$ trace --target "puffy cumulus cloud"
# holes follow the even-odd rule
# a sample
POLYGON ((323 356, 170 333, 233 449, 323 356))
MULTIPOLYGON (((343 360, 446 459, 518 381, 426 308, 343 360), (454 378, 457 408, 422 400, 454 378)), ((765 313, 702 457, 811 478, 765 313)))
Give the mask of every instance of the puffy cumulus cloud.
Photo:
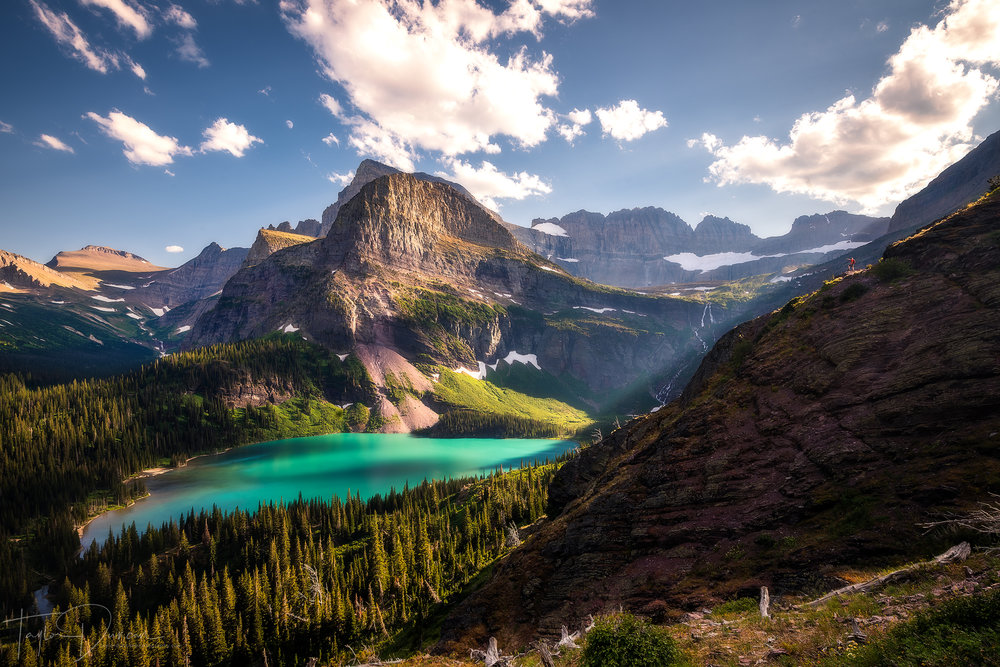
POLYGON ((169 253, 181 253, 185 250, 182 246, 176 245, 169 245, 165 246, 164 250, 169 253))
POLYGON ((509 175, 498 170, 491 162, 483 161, 478 169, 470 163, 454 158, 445 158, 441 161, 449 168, 450 172, 439 171, 436 175, 459 183, 465 187, 483 204, 495 210, 501 210, 497 199, 511 199, 520 200, 529 196, 547 194, 553 189, 538 176, 524 172, 509 175))
POLYGON ((557 116, 542 100, 557 94, 558 78, 550 55, 531 56, 524 46, 501 57, 502 39, 524 32, 538 36, 547 17, 567 22, 592 15, 591 0, 514 0, 499 14, 473 0, 441 0, 435 3, 406 0, 280 0, 280 11, 290 32, 310 45, 326 77, 342 86, 358 115, 346 119, 352 130, 348 142, 359 150, 407 168, 420 150, 437 151, 449 157, 475 151, 500 152, 495 137, 507 137, 526 148, 544 141, 557 116))
POLYGON ((602 132, 622 141, 633 141, 651 132, 668 125, 667 121, 661 111, 651 111, 640 108, 636 100, 621 100, 617 105, 609 108, 600 108, 596 110, 596 115, 602 125, 602 132))
POLYGON ((800 193, 841 204, 857 203, 866 212, 907 197, 971 149, 973 138, 972 120, 995 96, 999 82, 980 66, 1000 67, 1000 4, 992 0, 952 0, 936 27, 916 26, 888 63, 888 72, 879 80, 868 97, 860 100, 849 94, 822 111, 804 114, 795 121, 786 143, 762 136, 745 136, 734 145, 727 145, 710 133, 699 140, 717 159, 709 166, 710 178, 719 184, 744 183, 766 184, 778 192, 800 193))
POLYGON ((334 172, 328 174, 327 179, 332 183, 344 186, 348 185, 353 180, 355 175, 355 171, 350 171, 345 174, 341 174, 334 172))
POLYGON ((149 19, 147 10, 141 6, 128 0, 79 0, 80 5, 103 8, 113 13, 119 25, 134 30, 138 39, 145 39, 153 33, 153 26, 149 19))
POLYGON ((559 124, 556 129, 558 133, 568 142, 572 144, 576 138, 585 134, 582 128, 593 121, 593 115, 589 109, 580 110, 575 108, 564 117, 570 122, 559 124))
POLYGON ((197 28, 197 23, 193 16, 181 7, 177 5, 170 5, 163 13, 164 20, 169 24, 174 24, 186 30, 193 30, 197 28))
POLYGON ((56 137, 46 134, 40 134, 38 141, 34 142, 37 146, 65 152, 74 153, 74 149, 56 137))
POLYGON ((225 118, 218 118, 210 127, 205 129, 203 133, 205 140, 200 147, 200 152, 219 151, 226 151, 236 157, 243 157, 246 151, 256 143, 262 143, 261 139, 250 134, 245 126, 230 122, 225 118))
POLYGON ((94 121, 99 125, 103 133, 109 137, 121 141, 125 146, 123 153, 130 162, 137 165, 161 166, 173 163, 174 156, 179 155, 190 156, 193 152, 191 148, 180 144, 176 138, 159 135, 143 123, 117 110, 113 110, 106 118, 90 111, 84 117, 94 121))
POLYGON ((195 41, 192 33, 188 32, 181 35, 176 41, 176 47, 175 51, 181 60, 195 64, 200 68, 206 68, 211 64, 202 50, 195 41))
POLYGON ((335 145, 340 146, 340 141, 338 137, 332 133, 331 133, 322 139, 323 143, 329 146, 335 145))

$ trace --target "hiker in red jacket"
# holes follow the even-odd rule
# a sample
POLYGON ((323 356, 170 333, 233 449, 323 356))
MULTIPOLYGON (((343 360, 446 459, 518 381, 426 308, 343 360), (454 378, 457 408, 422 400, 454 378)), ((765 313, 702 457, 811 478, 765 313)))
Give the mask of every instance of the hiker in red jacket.
POLYGON ((849 258, 849 272, 853 272, 854 270, 855 263, 855 259, 852 257, 853 258, 849 258))

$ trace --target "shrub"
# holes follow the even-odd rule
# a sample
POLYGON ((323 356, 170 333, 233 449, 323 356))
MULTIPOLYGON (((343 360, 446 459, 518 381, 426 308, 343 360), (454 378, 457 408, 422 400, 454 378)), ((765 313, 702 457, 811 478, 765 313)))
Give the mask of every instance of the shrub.
POLYGON ((913 274, 913 269, 906 261, 896 258, 884 258, 872 267, 872 272, 881 282, 891 282, 903 277, 913 274))
POLYGON ((712 610, 712 615, 716 616, 734 614, 741 614, 753 611, 754 612, 759 611, 759 600, 747 597, 742 597, 720 604, 712 610))
POLYGON ((841 303, 846 303, 858 299, 868 291, 868 287, 862 283, 854 282, 842 291, 839 298, 841 303))
POLYGON ((666 667, 672 665, 682 664, 682 655, 675 642, 669 635, 665 628, 654 625, 629 613, 618 613, 599 618, 588 635, 581 663, 582 667, 666 667))

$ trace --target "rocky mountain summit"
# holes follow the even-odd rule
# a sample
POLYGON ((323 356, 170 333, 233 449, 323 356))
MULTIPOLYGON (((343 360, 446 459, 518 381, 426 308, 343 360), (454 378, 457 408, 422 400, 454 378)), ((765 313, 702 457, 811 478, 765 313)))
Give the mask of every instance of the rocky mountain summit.
POLYGON ((504 645, 520 646, 584 617, 621 606, 658 618, 767 586, 775 593, 831 589, 842 585, 828 576, 834 567, 875 567, 911 557, 934 555, 943 545, 915 525, 944 513, 968 510, 996 490, 1000 462, 1000 193, 994 195, 889 248, 875 268, 829 282, 816 293, 793 300, 780 310, 737 327, 718 341, 680 400, 626 425, 563 466, 549 490, 549 517, 520 548, 498 565, 491 580, 460 605, 445 626, 442 647, 479 646, 492 634, 504 645))
MULTIPOLYGON (((364 159, 355 170, 352 180, 344 189, 339 192, 337 200, 323 211, 319 233, 314 235, 321 238, 327 235, 337 217, 341 207, 353 198, 360 192, 361 188, 374 180, 383 176, 403 173, 398 169, 371 159, 364 159)), ((461 185, 438 176, 427 174, 423 172, 416 172, 411 175, 422 181, 447 184, 472 201, 476 201, 472 194, 461 185)), ((301 234, 308 233, 296 227, 295 232, 301 234)), ((299 223, 300 228, 304 223, 299 223)))
POLYGON ((836 211, 823 215, 803 216, 795 220, 790 231, 785 235, 761 239, 753 234, 749 227, 726 218, 706 216, 695 228, 674 214, 655 206, 612 212, 606 216, 581 210, 559 218, 534 220, 530 229, 508 223, 507 228, 531 249, 555 262, 572 274, 605 284, 637 288, 681 282, 733 280, 819 262, 833 254, 839 254, 884 234, 889 220, 836 211))

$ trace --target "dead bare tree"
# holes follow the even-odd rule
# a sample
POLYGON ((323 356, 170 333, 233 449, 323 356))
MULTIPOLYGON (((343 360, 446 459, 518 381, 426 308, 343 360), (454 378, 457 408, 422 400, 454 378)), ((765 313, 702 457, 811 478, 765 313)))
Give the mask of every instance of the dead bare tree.
POLYGON ((1000 538, 1000 495, 991 493, 992 501, 981 501, 978 508, 966 514, 945 514, 943 519, 916 525, 929 531, 939 527, 955 527, 964 528, 978 533, 1000 538))

